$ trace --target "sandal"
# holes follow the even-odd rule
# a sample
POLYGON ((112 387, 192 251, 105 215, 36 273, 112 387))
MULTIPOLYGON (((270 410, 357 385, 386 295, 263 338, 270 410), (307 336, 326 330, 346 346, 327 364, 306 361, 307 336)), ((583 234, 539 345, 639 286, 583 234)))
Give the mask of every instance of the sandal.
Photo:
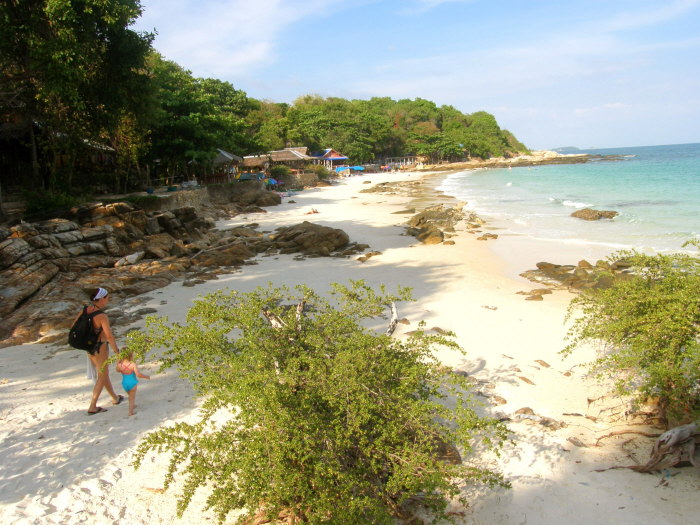
POLYGON ((107 412, 107 410, 101 407, 97 407, 97 410, 93 412, 89 411, 87 413, 89 416, 94 415, 98 413, 105 412, 107 412))
POLYGON ((121 395, 118 395, 118 400, 115 402, 113 402, 113 405, 118 405, 123 401, 125 400, 125 396, 121 395))

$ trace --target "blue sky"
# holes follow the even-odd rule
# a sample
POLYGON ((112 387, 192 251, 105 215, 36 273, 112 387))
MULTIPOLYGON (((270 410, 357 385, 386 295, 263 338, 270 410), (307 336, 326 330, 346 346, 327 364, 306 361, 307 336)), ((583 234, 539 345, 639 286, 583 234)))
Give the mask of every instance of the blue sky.
POLYGON ((134 28, 157 31, 155 48, 197 76, 227 80, 253 98, 292 103, 299 96, 311 93, 355 99, 386 96, 396 99, 418 97, 453 106, 466 113, 483 110, 493 113, 501 126, 510 130, 531 149, 547 149, 561 146, 608 147, 700 142, 700 0, 141 0, 145 12, 134 28))

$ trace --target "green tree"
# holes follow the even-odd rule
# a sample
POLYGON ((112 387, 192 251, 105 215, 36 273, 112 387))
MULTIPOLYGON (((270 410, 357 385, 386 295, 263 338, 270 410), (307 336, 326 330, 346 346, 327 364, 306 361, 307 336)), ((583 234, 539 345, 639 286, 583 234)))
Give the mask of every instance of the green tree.
POLYGON ((566 356, 582 343, 599 342, 602 346, 599 356, 591 365, 591 370, 600 376, 612 379, 620 394, 633 395, 640 402, 649 397, 658 398, 662 418, 675 422, 697 416, 700 412, 700 258, 687 254, 661 254, 653 256, 632 252, 620 252, 611 256, 611 260, 623 259, 629 263, 632 272, 627 279, 614 279, 612 287, 586 291, 573 300, 569 309, 569 317, 575 319, 569 333, 570 343, 563 352, 566 356))
POLYGON ((247 132, 245 119, 254 106, 244 91, 235 89, 231 83, 209 78, 197 80, 198 85, 207 98, 211 108, 212 115, 211 120, 212 132, 216 137, 218 147, 238 154, 244 154, 254 148, 254 142, 247 132))
POLYGON ((440 345, 459 350, 450 335, 431 335, 420 329, 403 341, 364 327, 376 323, 391 302, 410 298, 407 288, 394 295, 376 291, 359 281, 348 286, 332 284, 331 298, 323 298, 307 287, 258 289, 251 293, 217 292, 199 300, 188 313, 186 322, 169 324, 166 319, 149 319, 146 330, 129 335, 129 349, 141 354, 163 347, 163 368, 174 366, 192 382, 197 393, 205 398, 200 421, 161 428, 147 436, 136 456, 137 467, 151 450, 171 454, 166 487, 179 475, 185 478, 177 509, 182 513, 199 487, 212 488, 206 504, 215 511, 222 522, 231 511, 243 509, 239 524, 284 518, 289 523, 394 523, 393 517, 407 515, 413 503, 433 511, 436 517, 445 517, 446 499, 459 494, 464 483, 506 485, 499 474, 474 465, 469 457, 462 463, 445 461, 440 454, 452 442, 468 457, 478 435, 496 450, 505 438, 505 430, 499 422, 476 415, 464 381, 437 363, 432 351, 440 345))
POLYGON ((27 125, 35 158, 33 188, 42 187, 49 189, 60 187, 70 189, 77 158, 81 153, 86 154, 86 141, 101 141, 117 127, 122 111, 137 113, 139 96, 144 91, 139 88, 146 80, 143 64, 153 36, 134 32, 128 28, 142 12, 139 0, 85 0, 78 2, 59 0, 12 0, 0 4, 0 82, 0 92, 13 94, 14 106, 12 113, 27 125), (43 145, 48 155, 43 155, 45 172, 51 176, 38 180, 38 148, 43 145), (41 142, 34 137, 34 122, 41 126, 41 142))
POLYGON ((285 103, 276 103, 269 101, 259 101, 251 99, 252 110, 246 115, 246 120, 247 132, 251 139, 253 146, 249 151, 252 153, 261 153, 283 149, 287 143, 287 135, 288 123, 286 116, 289 105, 285 103))
MULTIPOLYGON (((466 153, 472 156, 486 158, 496 155, 508 155, 514 152, 527 150, 511 134, 500 129, 494 117, 486 112, 478 112, 468 116, 449 106, 437 107, 433 102, 422 99, 395 101, 386 97, 367 100, 348 100, 334 97, 326 98, 315 95, 306 95, 296 100, 286 112, 283 119, 272 113, 268 114, 273 120, 270 131, 265 123, 257 124, 255 129, 271 132, 268 136, 276 137, 274 141, 267 140, 266 144, 279 144, 282 133, 275 131, 284 127, 286 145, 307 146, 313 151, 331 147, 347 155, 351 162, 370 162, 378 157, 412 154, 424 155, 435 161, 463 159, 466 153)), ((260 121, 260 114, 255 114, 256 121, 260 121)))
POLYGON ((151 127, 151 137, 152 143, 151 156, 153 161, 157 160, 161 168, 160 176, 168 178, 185 174, 194 163, 205 164, 214 156, 220 131, 210 97, 198 84, 189 71, 184 69, 174 62, 164 59, 157 53, 153 53, 150 58, 150 68, 156 92, 157 109, 151 127))
POLYGON ((508 146, 508 151, 511 153, 530 153, 530 150, 512 134, 509 130, 503 129, 502 134, 508 146))

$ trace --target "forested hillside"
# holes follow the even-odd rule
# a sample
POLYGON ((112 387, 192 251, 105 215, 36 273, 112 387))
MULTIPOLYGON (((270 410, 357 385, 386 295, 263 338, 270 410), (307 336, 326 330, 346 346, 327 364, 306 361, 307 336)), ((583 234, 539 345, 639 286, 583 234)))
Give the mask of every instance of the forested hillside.
POLYGON ((509 131, 500 129, 493 115, 482 111, 465 114, 451 106, 438 106, 433 102, 419 98, 412 100, 404 99, 396 101, 386 97, 367 100, 350 100, 307 95, 299 98, 291 105, 262 101, 254 101, 255 109, 249 113, 246 120, 255 142, 264 150, 278 149, 287 146, 308 146, 312 151, 330 147, 342 152, 354 162, 363 163, 390 156, 409 155, 425 156, 432 162, 447 160, 459 160, 469 157, 489 158, 528 150, 509 131))
POLYGON ((358 100, 304 95, 291 104, 257 100, 228 82, 211 78, 197 78, 177 63, 167 60, 152 48, 153 35, 129 29, 142 12, 139 0, 86 0, 82 2, 5 2, 0 5, 0 126, 0 189, 58 193, 74 194, 101 187, 120 192, 142 187, 151 176, 196 174, 208 171, 218 148, 241 156, 294 146, 307 146, 312 153, 331 147, 348 156, 351 163, 379 162, 390 156, 418 155, 435 162, 506 155, 527 150, 510 132, 501 129, 493 116, 481 110, 467 115, 451 106, 439 106, 425 99, 395 101, 389 98, 358 100))

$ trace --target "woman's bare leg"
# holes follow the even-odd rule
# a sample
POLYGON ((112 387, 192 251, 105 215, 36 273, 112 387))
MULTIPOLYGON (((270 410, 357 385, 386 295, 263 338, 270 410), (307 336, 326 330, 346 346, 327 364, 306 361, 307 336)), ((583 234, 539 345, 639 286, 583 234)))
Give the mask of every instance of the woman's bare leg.
POLYGON ((129 408, 129 412, 128 415, 130 416, 134 415, 135 403, 135 398, 136 394, 137 386, 134 386, 128 393, 129 408))
POLYGON ((93 389, 91 402, 87 412, 93 412, 97 411, 97 402, 101 393, 103 388, 106 388, 114 403, 118 402, 119 399, 114 390, 109 375, 109 369, 106 365, 103 369, 103 365, 108 357, 108 346, 104 344, 100 346, 100 352, 94 355, 88 354, 89 357, 96 369, 98 376, 93 389))

